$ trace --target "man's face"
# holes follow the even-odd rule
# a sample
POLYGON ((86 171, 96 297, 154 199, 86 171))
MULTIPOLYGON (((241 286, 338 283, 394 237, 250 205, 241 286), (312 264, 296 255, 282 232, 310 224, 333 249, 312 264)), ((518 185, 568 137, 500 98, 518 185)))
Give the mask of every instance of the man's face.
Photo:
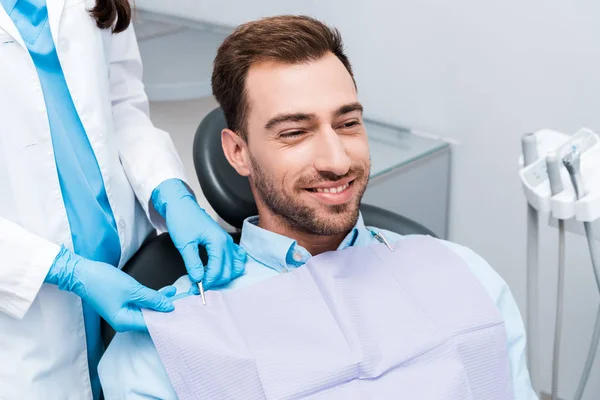
POLYGON ((357 221, 360 202, 368 181, 370 169, 369 147, 362 117, 362 112, 352 78, 343 65, 333 54, 328 54, 322 58, 306 64, 292 65, 277 63, 262 63, 251 67, 246 82, 249 110, 247 122, 247 152, 249 177, 262 218, 263 210, 278 218, 290 228, 317 235, 336 235, 349 231, 357 221))

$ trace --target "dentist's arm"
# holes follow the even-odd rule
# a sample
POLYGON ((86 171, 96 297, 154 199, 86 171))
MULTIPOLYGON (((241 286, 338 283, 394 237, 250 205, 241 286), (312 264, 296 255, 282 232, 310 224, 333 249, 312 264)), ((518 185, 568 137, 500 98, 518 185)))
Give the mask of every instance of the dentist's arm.
POLYGON ((132 188, 154 226, 163 231, 168 230, 174 243, 181 253, 190 277, 194 282, 203 281, 205 287, 225 284, 243 273, 245 253, 236 246, 229 235, 199 206, 185 180, 184 169, 170 136, 165 132, 154 127, 149 117, 149 105, 142 81, 142 66, 133 25, 120 34, 113 34, 109 31, 103 31, 106 54, 109 63, 110 88, 115 130, 121 161, 132 188), (209 259, 206 271, 200 260, 198 249, 199 244, 206 247, 209 259))
POLYGON ((161 293, 143 286, 134 279, 119 269, 105 263, 92 261, 79 256, 62 246, 60 251, 53 263, 45 279, 46 283, 57 285, 60 289, 74 293, 87 303, 113 327, 117 332, 130 331, 147 331, 146 325, 140 308, 146 308, 163 312, 170 312, 175 308, 167 296, 175 295, 175 287, 168 287, 161 293))
POLYGON ((117 331, 137 330, 142 331, 146 330, 140 307, 153 309, 159 311, 170 311, 174 308, 168 297, 174 293, 174 288, 166 288, 163 294, 145 287, 120 270, 110 265, 91 261, 78 256, 68 250, 34 234, 7 219, 0 217, 0 301, 0 311, 16 319, 22 319, 35 299, 43 283, 58 285, 60 289, 72 292, 87 302, 117 331))

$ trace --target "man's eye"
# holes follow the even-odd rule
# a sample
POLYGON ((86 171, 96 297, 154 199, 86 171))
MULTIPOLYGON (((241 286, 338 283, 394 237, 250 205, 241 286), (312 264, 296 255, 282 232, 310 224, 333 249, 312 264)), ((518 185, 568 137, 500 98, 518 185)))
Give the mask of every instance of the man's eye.
POLYGON ((288 132, 280 134, 280 138, 294 138, 299 136, 303 134, 305 132, 301 131, 294 131, 292 132, 288 132))
POLYGON ((357 121, 352 121, 345 123, 340 127, 345 129, 354 127, 359 125, 359 122, 357 121))

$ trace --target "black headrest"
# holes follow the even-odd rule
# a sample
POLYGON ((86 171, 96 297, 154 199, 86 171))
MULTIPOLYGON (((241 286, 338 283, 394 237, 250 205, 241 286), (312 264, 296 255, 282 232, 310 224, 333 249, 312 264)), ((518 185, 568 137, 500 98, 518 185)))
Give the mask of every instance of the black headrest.
POLYGON ((257 208, 247 178, 239 175, 227 160, 222 149, 221 138, 221 132, 227 125, 222 109, 218 108, 209 113, 201 122, 195 134, 193 146, 193 159, 196 172, 205 197, 218 215, 229 224, 237 228, 241 228, 245 219, 250 216, 257 215, 257 208))

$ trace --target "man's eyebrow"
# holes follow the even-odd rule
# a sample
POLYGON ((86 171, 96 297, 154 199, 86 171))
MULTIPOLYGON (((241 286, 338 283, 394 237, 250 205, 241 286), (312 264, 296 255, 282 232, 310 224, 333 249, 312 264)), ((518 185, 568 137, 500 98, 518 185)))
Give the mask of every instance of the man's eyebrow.
MULTIPOLYGON (((270 130, 276 126, 282 123, 287 122, 296 122, 311 121, 316 120, 316 115, 312 113, 292 113, 288 114, 279 114, 269 120, 265 125, 265 129, 270 130)), ((354 111, 358 111, 363 112, 363 107, 360 103, 357 102, 345 105, 344 105, 339 108, 334 112, 334 116, 338 117, 343 115, 354 111)))
POLYGON ((335 111, 334 116, 337 117, 341 116, 348 113, 355 111, 360 111, 362 114, 363 110, 363 106, 360 103, 356 102, 357 103, 353 103, 341 106, 338 110, 335 111))
POLYGON ((310 113, 293 113, 291 114, 279 114, 269 120, 265 125, 265 129, 269 130, 282 123, 287 122, 298 122, 315 120, 317 115, 310 113))

